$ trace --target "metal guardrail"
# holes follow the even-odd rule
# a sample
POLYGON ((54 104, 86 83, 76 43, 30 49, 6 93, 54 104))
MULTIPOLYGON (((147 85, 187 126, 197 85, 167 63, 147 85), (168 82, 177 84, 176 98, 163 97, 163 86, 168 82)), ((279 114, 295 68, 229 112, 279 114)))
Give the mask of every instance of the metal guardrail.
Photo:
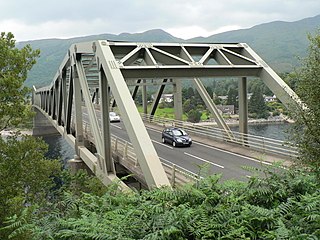
MULTIPOLYGON (((189 122, 181 121, 145 114, 141 114, 143 120, 147 122, 165 127, 172 126, 181 127, 188 131, 192 135, 201 137, 206 139, 210 139, 238 144, 255 149, 259 151, 266 152, 289 157, 297 157, 298 155, 297 147, 290 143, 279 140, 263 137, 231 131, 233 139, 227 139, 225 133, 223 133, 221 129, 210 126, 200 126, 189 122)), ((119 163, 134 173, 138 179, 144 181, 144 177, 140 168, 139 163, 133 148, 132 144, 114 135, 111 136, 112 152, 113 156, 118 159, 119 163)), ((190 171, 180 166, 174 164, 164 159, 160 158, 165 171, 172 186, 179 186, 191 182, 196 182, 203 177, 190 171)), ((84 128, 85 134, 89 141, 95 142, 90 133, 90 128, 86 122, 84 128)))
MULTIPOLYGON (((111 143, 113 159, 117 159, 118 162, 129 170, 133 172, 135 176, 138 180, 145 181, 137 158, 133 148, 132 144, 112 134, 111 139, 111 143)), ((180 166, 174 164, 164 159, 160 158, 162 164, 169 180, 172 186, 181 186, 187 183, 194 183, 201 179, 202 177, 180 166)), ((84 128, 84 133, 86 138, 90 141, 94 143, 94 140, 90 131, 90 128, 88 124, 89 123, 85 123, 84 128)))
MULTIPOLYGON (((131 143, 119 138, 112 134, 112 148, 113 154, 117 155, 121 159, 119 162, 126 167, 130 167, 129 171, 130 170, 136 170, 139 176, 140 170, 139 163, 131 143)), ((195 182, 202 178, 194 173, 180 166, 174 164, 164 159, 160 158, 162 164, 170 182, 172 186, 179 186, 189 182, 195 182)))
POLYGON ((191 135, 198 136, 203 138, 210 139, 227 142, 238 144, 260 151, 264 153, 269 153, 294 158, 298 158, 298 151, 297 147, 292 143, 287 142, 275 139, 252 135, 250 134, 245 134, 233 131, 228 132, 234 137, 231 139, 227 138, 226 134, 220 129, 216 127, 208 126, 201 126, 193 123, 182 121, 165 118, 142 113, 141 115, 143 120, 147 122, 163 126, 163 127, 174 126, 183 128, 188 131, 191 135))
POLYGON ((141 116, 144 121, 155 124, 160 125, 164 127, 172 126, 181 127, 188 131, 192 135, 202 137, 207 139, 211 139, 226 142, 233 143, 248 147, 255 150, 265 153, 269 153, 281 156, 292 158, 297 158, 299 154, 298 153, 298 149, 296 145, 290 142, 249 134, 245 134, 234 131, 228 131, 229 135, 233 136, 233 139, 227 139, 225 133, 220 129, 216 127, 210 126, 201 126, 194 123, 166 118, 157 116, 153 116, 148 114, 140 113, 141 116))

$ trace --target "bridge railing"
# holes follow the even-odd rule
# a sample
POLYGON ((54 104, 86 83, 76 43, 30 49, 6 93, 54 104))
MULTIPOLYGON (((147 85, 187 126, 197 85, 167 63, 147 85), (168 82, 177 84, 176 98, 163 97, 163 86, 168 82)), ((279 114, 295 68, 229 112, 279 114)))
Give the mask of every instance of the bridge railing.
MULTIPOLYGON (((113 159, 134 174, 135 178, 140 181, 145 182, 140 166, 133 147, 131 143, 112 134, 111 139, 112 153, 113 159)), ((187 183, 194 183, 203 178, 197 174, 190 171, 180 166, 174 164, 164 159, 160 158, 162 164, 169 180, 172 186, 181 186, 187 183)), ((91 135, 90 128, 86 122, 84 129, 85 136, 89 141, 94 142, 94 140, 91 135)))
POLYGON ((252 135, 250 134, 245 134, 234 131, 229 131, 229 136, 233 136, 233 139, 227 138, 226 133, 220 129, 216 127, 210 126, 204 126, 188 122, 165 118, 157 116, 152 116, 148 114, 143 114, 142 112, 141 116, 144 121, 165 127, 172 126, 184 128, 186 130, 193 136, 198 136, 204 139, 209 139, 228 142, 242 145, 261 152, 265 153, 269 153, 294 158, 298 157, 298 151, 297 147, 292 143, 275 139, 252 135))
MULTIPOLYGON (((122 139, 121 139, 114 135, 112 135, 112 151, 119 163, 123 166, 127 168, 131 171, 134 170, 137 178, 143 181, 143 175, 140 169, 139 163, 133 148, 132 144, 122 139)), ((174 164, 169 161, 160 158, 162 164, 170 182, 171 182, 172 186, 180 186, 185 184, 189 182, 194 182, 198 181, 201 177, 194 173, 180 166, 174 164)))

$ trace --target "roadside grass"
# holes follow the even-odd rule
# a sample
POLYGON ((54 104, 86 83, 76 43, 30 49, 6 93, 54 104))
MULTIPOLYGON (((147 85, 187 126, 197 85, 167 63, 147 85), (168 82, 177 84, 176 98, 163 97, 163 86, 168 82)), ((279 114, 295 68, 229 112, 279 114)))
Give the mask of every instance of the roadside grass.
MULTIPOLYGON (((156 113, 155 111, 155 116, 160 117, 171 119, 174 119, 174 108, 157 108, 156 113)), ((201 120, 203 120, 203 121, 207 119, 207 115, 205 111, 203 112, 202 113, 201 120)), ((138 111, 141 113, 143 112, 143 107, 141 106, 137 106, 138 111)), ((183 114, 182 119, 184 121, 186 121, 188 118, 186 114, 183 114)), ((151 110, 151 105, 148 105, 147 110, 148 114, 151 110)))

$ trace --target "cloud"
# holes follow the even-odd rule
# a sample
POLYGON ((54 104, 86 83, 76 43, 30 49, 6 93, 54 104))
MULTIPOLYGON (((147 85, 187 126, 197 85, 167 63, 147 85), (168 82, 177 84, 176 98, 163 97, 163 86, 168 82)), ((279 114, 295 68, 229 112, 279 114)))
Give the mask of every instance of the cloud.
POLYGON ((242 27, 236 25, 224 26, 217 29, 213 31, 207 30, 206 29, 199 26, 193 25, 195 26, 190 26, 173 28, 163 29, 172 35, 184 39, 189 39, 195 37, 206 37, 223 32, 239 29, 242 27))
POLYGON ((95 19, 88 21, 83 20, 81 21, 61 20, 44 22, 32 25, 28 25, 23 22, 11 19, 11 20, 0 21, 0 29, 7 32, 13 29, 15 30, 14 34, 16 39, 31 40, 35 39, 48 38, 68 38, 85 35, 91 35, 95 34, 104 33, 104 29, 108 28, 103 20, 99 19, 95 19))
POLYGON ((320 0, 304 0, 302 4, 300 0, 230 0, 226 1, 208 0, 135 0, 112 1, 108 0, 77 0, 77 2, 63 0, 48 1, 38 0, 18 1, 12 1, 0 0, 0 27, 1 31, 12 31, 18 41, 31 39, 50 38, 64 38, 104 33, 118 34, 122 32, 140 32, 152 29, 161 28, 178 37, 187 38, 211 35, 222 31, 240 28, 247 28, 259 24, 276 20, 293 21, 319 14, 320 0))

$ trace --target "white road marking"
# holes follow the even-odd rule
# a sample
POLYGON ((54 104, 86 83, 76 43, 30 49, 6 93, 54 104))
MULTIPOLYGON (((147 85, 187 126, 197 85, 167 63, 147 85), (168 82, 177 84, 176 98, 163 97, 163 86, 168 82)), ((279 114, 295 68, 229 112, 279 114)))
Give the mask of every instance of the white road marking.
POLYGON ((119 126, 114 124, 109 124, 112 125, 114 127, 118 128, 119 129, 123 129, 119 126))
POLYGON ((168 148, 171 149, 173 149, 173 147, 171 147, 161 142, 159 142, 155 140, 150 140, 153 142, 168 148))
POLYGON ((196 144, 209 148, 222 152, 226 153, 239 157, 247 159, 253 161, 260 163, 262 163, 266 165, 272 165, 271 163, 267 162, 266 162, 259 160, 249 157, 239 154, 235 153, 220 149, 221 148, 218 148, 204 144, 197 142, 193 142, 196 144))
MULTIPOLYGON (((272 165, 272 163, 267 162, 255 159, 255 158, 248 157, 240 154, 235 153, 220 149, 221 148, 217 148, 206 144, 201 144, 203 143, 193 141, 193 144, 197 144, 205 147, 213 149, 217 151, 223 152, 235 156, 247 159, 248 160, 254 161, 260 163, 267 165, 272 165)), ((155 129, 149 128, 146 129, 156 132, 160 133, 163 132, 155 129)))
POLYGON ((145 129, 152 131, 160 133, 162 133, 162 131, 150 128, 145 127, 147 128, 145 129))
POLYGON ((190 154, 186 152, 183 153, 191 157, 198 159, 202 161, 213 165, 221 168, 224 168, 224 166, 220 165, 204 159, 194 155, 190 154))
MULTIPOLYGON (((239 157, 245 158, 245 159, 261 163, 268 165, 272 165, 271 163, 262 161, 260 160, 258 160, 254 158, 249 157, 239 154, 231 152, 218 148, 205 144, 199 142, 193 141, 193 144, 196 144, 209 148, 222 152, 233 155, 239 157)), ((150 128, 147 128, 147 129, 152 131, 161 133, 161 131, 150 128)))

